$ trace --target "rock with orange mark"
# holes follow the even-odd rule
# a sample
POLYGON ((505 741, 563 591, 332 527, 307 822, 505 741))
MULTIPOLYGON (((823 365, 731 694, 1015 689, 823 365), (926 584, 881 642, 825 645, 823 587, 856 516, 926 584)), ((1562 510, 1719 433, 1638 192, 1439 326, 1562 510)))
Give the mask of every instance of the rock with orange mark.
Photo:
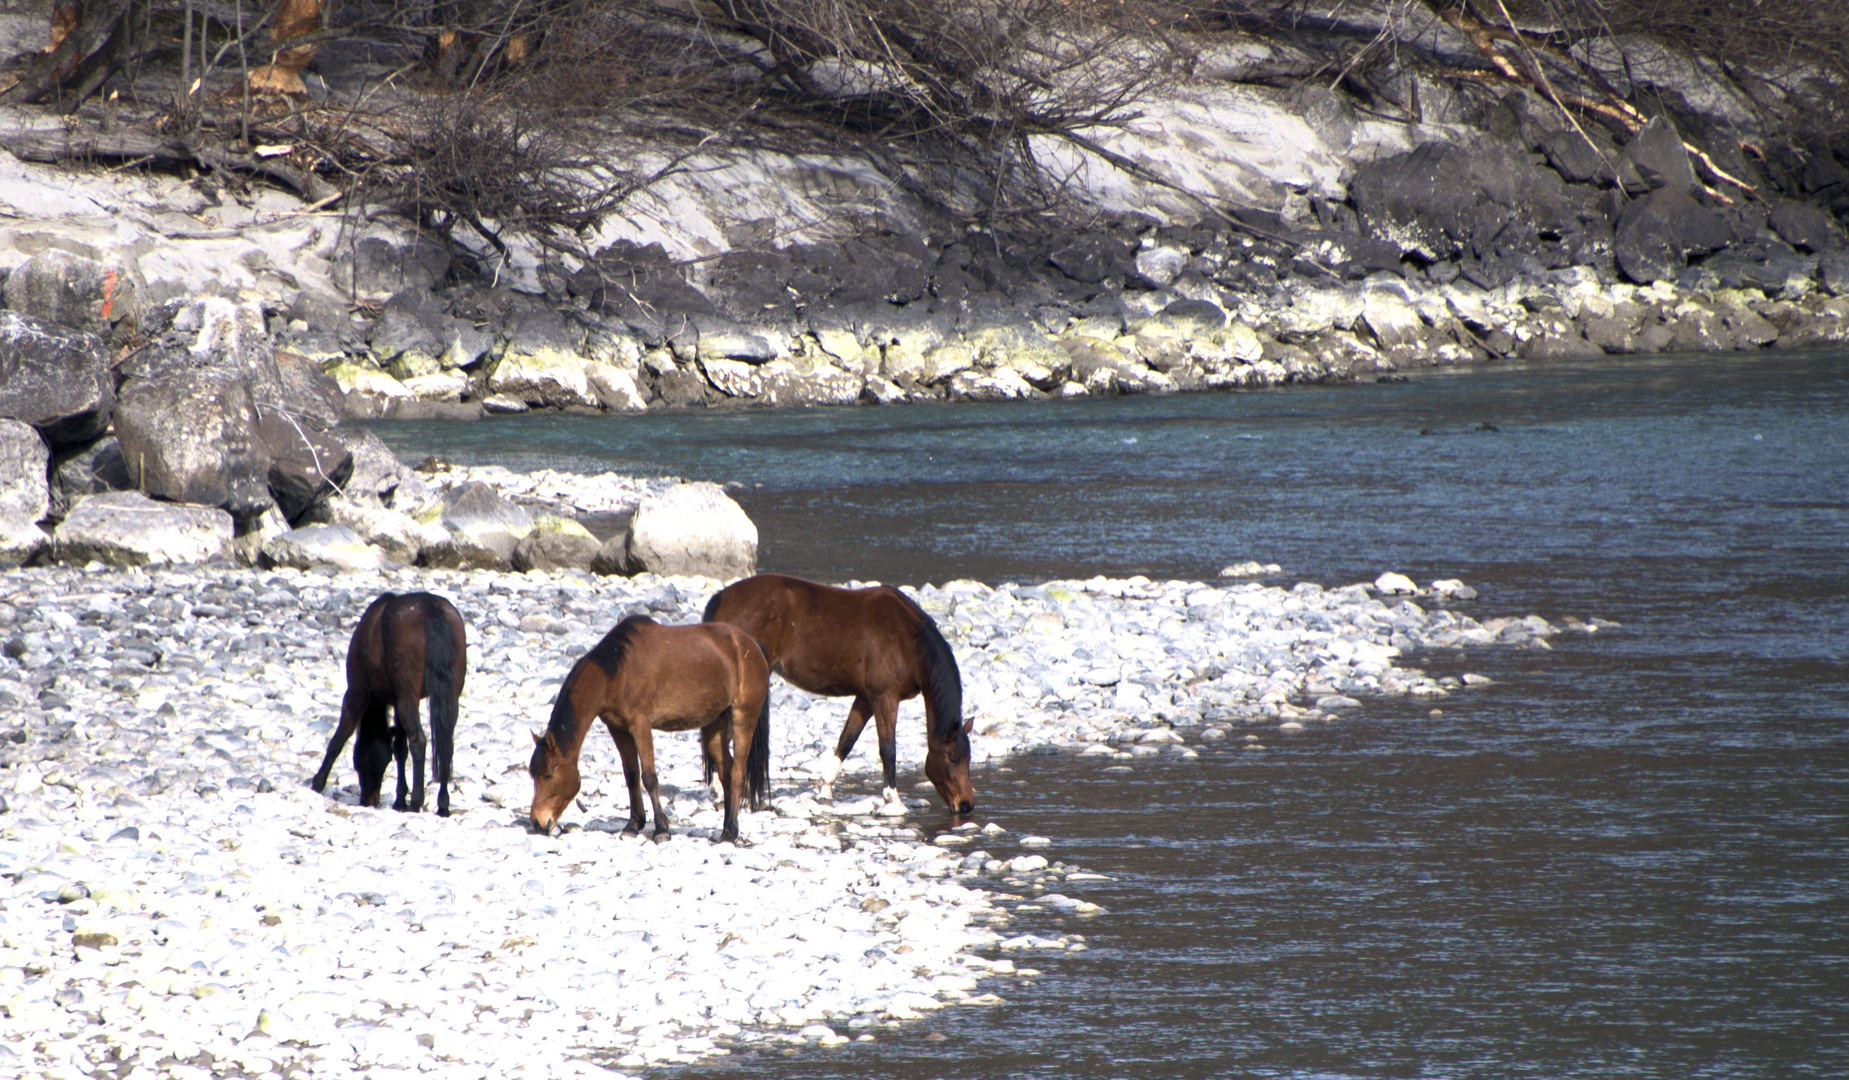
POLYGON ((142 290, 139 271, 133 264, 117 259, 99 259, 50 246, 30 257, 5 278, 5 307, 47 322, 95 335, 106 340, 120 340, 133 333, 138 325, 142 290))

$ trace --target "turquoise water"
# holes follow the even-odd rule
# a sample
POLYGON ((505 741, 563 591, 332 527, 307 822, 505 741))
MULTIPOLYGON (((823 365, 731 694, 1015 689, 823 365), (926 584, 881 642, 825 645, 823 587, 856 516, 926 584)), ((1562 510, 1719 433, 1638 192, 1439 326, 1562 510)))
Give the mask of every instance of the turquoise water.
POLYGON ((1554 651, 1421 657, 1432 672, 1481 671, 1499 684, 1440 704, 1369 702, 1357 716, 1248 752, 1228 748, 1110 776, 1075 758, 1019 757, 976 778, 986 814, 1015 834, 1053 837, 1051 856, 1110 876, 1082 892, 1110 913, 1082 924, 1024 912, 1013 928, 1084 932, 1089 951, 1035 957, 1041 978, 997 987, 1007 1005, 951 1010, 870 1043, 788 1056, 759 1051, 699 1076, 1824 1077, 1849 1073, 1849 353, 1590 361, 1424 376, 1405 384, 1002 406, 932 406, 379 425, 400 456, 671 474, 729 482, 762 531, 762 566, 834 580, 1017 580, 1133 573, 1201 579, 1245 558, 1282 564, 1284 580, 1340 585, 1396 569, 1420 580, 1458 576, 1480 590, 1475 615, 1599 616, 1623 624, 1599 635, 1556 639, 1554 651))

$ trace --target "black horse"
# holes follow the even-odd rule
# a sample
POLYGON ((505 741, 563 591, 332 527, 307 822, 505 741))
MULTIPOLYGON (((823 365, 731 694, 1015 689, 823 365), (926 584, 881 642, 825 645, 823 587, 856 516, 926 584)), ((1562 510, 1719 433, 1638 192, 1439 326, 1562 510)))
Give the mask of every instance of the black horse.
POLYGON ((453 740, 466 668, 466 640, 462 618, 450 602, 429 592, 402 594, 384 593, 368 607, 352 637, 347 658, 348 687, 342 703, 341 716, 322 763, 310 784, 315 792, 323 791, 342 746, 357 731, 353 761, 360 778, 361 805, 378 807, 387 763, 395 759, 398 770, 397 796, 393 809, 420 811, 424 803, 426 738, 419 716, 419 701, 429 698, 430 741, 435 745, 432 778, 439 788, 437 814, 448 817, 453 740), (413 759, 415 778, 407 799, 406 750, 413 759), (395 712, 388 724, 387 708, 395 712))

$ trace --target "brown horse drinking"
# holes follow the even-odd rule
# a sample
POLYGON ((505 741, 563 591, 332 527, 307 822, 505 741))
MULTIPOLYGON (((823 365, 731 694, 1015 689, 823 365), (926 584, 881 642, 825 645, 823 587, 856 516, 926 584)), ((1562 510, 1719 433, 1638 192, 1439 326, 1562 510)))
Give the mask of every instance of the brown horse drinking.
POLYGON ((646 822, 641 793, 645 786, 655 814, 654 840, 664 840, 669 835, 669 821, 659 795, 651 732, 699 729, 706 758, 720 763, 725 818, 718 840, 737 842, 740 795, 748 785, 754 806, 760 804, 769 782, 769 664, 762 649, 744 632, 730 625, 663 626, 644 616, 630 616, 622 621, 575 664, 560 687, 545 735, 533 735, 536 745, 528 769, 535 783, 530 822, 536 831, 549 832, 580 789, 578 758, 592 721, 602 719, 617 745, 629 793, 630 817, 624 835, 637 834, 646 822))
POLYGON ((927 722, 926 775, 953 814, 971 813, 975 798, 969 775, 969 723, 962 718, 961 677, 952 652, 933 620, 905 594, 888 586, 846 589, 767 572, 737 582, 716 593, 705 608, 704 620, 740 625, 762 644, 774 670, 799 689, 826 696, 854 696, 834 754, 824 758, 822 788, 824 797, 870 715, 875 719, 887 797, 896 795, 896 715, 899 702, 921 694, 927 722))
POLYGON ((310 783, 315 792, 323 791, 342 747, 357 730, 353 760, 360 780, 362 806, 378 807, 387 763, 395 758, 398 771, 396 810, 421 811, 425 795, 426 735, 419 718, 419 701, 428 697, 430 738, 434 751, 432 777, 438 788, 438 815, 448 816, 454 733, 466 668, 466 640, 462 617, 447 599, 425 592, 399 595, 387 592, 366 609, 351 639, 347 660, 348 687, 343 700, 340 719, 320 767, 310 783), (414 761, 414 782, 407 801, 406 750, 414 761), (387 723, 387 708, 393 710, 392 722, 387 723))

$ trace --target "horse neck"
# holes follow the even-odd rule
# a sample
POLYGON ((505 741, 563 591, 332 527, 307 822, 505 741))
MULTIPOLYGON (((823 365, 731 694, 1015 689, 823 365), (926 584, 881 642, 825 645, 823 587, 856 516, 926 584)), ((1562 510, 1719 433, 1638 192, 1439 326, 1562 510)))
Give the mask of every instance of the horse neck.
POLYGON ((573 760, 577 759, 590 730, 597 718, 598 710, 586 710, 580 706, 579 697, 596 699, 584 681, 586 677, 581 672, 561 690, 561 694, 570 704, 575 723, 566 726, 562 734, 555 728, 548 728, 559 740, 560 750, 573 760))

